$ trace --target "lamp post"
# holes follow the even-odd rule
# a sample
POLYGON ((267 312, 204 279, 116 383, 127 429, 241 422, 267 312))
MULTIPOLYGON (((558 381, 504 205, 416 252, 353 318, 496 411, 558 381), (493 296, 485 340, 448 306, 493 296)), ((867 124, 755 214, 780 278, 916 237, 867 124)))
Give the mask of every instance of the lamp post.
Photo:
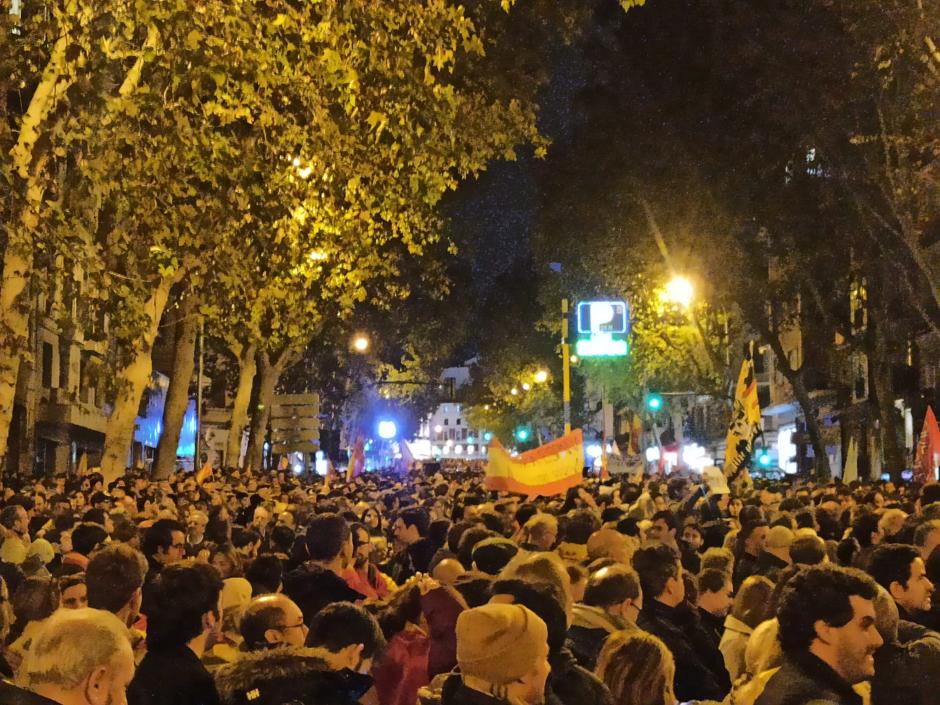
POLYGON ((566 434, 571 432, 571 404, 570 381, 570 368, 571 360, 570 345, 568 341, 568 317, 569 303, 567 298, 562 298, 561 336, 563 372, 563 411, 564 429, 566 434))

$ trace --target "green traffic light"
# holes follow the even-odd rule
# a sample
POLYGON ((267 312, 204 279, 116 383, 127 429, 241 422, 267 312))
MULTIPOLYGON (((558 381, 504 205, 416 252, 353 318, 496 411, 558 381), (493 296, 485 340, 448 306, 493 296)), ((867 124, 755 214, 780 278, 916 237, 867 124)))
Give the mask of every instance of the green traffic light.
POLYGON ((526 442, 529 438, 529 433, 528 429, 524 428, 519 428, 516 432, 516 439, 520 442, 526 442))
POLYGON ((663 407, 663 399, 660 395, 654 394, 650 394, 647 398, 646 404, 648 409, 653 412, 660 411, 663 407))

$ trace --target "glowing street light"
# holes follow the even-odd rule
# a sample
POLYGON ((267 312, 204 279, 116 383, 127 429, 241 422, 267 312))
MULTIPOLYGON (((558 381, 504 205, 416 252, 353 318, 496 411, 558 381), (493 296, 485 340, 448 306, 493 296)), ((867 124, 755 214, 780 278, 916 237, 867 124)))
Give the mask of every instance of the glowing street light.
POLYGON ((397 426, 395 422, 391 420, 383 420, 378 423, 378 434, 382 439, 387 440, 394 439, 397 435, 397 426))
POLYGON ((370 348, 370 342, 368 337, 363 334, 357 334, 352 341, 352 346, 355 351, 360 353, 364 353, 370 348))
POLYGON ((541 384, 545 383, 548 379, 548 372, 545 370, 538 370, 534 376, 535 382, 541 384))
POLYGON ((510 393, 514 396, 518 395, 519 394, 519 390, 515 387, 513 387, 510 391, 510 393))
POLYGON ((524 391, 528 391, 531 389, 531 385, 528 383, 524 383, 523 382, 522 387, 524 391))
POLYGON ((684 308, 688 308, 692 303, 694 296, 694 287, 691 281, 687 277, 676 275, 667 284, 661 298, 664 302, 678 305, 684 308))

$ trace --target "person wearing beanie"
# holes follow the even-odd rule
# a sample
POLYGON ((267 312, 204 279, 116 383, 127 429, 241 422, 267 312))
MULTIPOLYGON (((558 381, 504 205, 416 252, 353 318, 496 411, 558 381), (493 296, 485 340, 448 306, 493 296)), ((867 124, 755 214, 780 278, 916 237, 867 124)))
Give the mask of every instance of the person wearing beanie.
POLYGON ((776 580, 780 573, 791 565, 790 547, 794 540, 794 534, 792 530, 783 526, 774 526, 768 532, 765 545, 758 558, 755 574, 761 576, 776 580))
POLYGON ((544 621, 526 607, 516 604, 487 604, 461 613, 456 624, 457 648, 457 662, 460 669, 460 680, 454 687, 445 686, 441 705, 495 705, 499 703, 511 703, 515 705, 540 705, 544 702, 546 681, 550 672, 549 661, 548 630, 544 621))

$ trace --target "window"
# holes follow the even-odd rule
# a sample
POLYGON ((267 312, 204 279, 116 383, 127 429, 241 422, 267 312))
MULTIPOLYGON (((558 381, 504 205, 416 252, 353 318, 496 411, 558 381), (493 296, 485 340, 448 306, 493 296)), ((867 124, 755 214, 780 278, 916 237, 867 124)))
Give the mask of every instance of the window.
POLYGON ((449 419, 445 418, 444 421, 444 425, 447 426, 449 425, 449 419))
POLYGON ((456 425, 459 426, 461 425, 461 420, 462 419, 458 418, 456 420, 456 425))
POLYGON ((42 342, 42 386, 47 389, 52 389, 53 345, 47 342, 42 342))

